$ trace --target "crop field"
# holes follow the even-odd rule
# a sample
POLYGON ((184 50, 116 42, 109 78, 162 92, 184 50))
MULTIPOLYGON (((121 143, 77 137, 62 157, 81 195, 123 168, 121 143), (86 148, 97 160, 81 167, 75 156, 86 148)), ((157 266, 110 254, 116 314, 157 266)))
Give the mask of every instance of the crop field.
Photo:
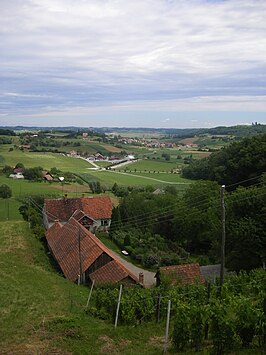
MULTIPOLYGON (((188 156, 192 155, 193 159, 201 159, 207 157, 211 154, 211 152, 205 151, 189 150, 188 150, 183 153, 183 158, 185 154, 187 156, 188 156)), ((182 157, 182 154, 181 155, 182 157)))
POLYGON ((228 145, 228 143, 232 138, 229 136, 220 136, 214 135, 216 136, 207 135, 203 135, 205 136, 200 136, 193 142, 199 145, 204 145, 209 147, 210 148, 217 148, 219 149, 225 146, 226 145, 228 145))

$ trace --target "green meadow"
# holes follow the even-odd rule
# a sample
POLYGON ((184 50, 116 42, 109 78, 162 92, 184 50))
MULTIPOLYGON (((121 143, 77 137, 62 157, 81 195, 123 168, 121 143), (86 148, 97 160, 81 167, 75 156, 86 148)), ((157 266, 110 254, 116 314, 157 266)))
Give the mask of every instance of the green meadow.
POLYGON ((93 176, 97 179, 102 183, 106 184, 107 186, 112 187, 114 183, 125 186, 144 186, 151 185, 157 187, 161 187, 168 184, 177 183, 177 187, 179 183, 190 183, 190 181, 186 179, 182 179, 178 174, 170 174, 162 173, 157 174, 151 173, 152 174, 146 173, 131 173, 117 172, 109 170, 110 171, 95 171, 90 173, 90 176, 93 176))
POLYGON ((170 162, 148 159, 144 159, 146 160, 140 160, 118 168, 115 170, 125 171, 123 170, 128 170, 135 171, 133 170, 140 171, 157 171, 161 172, 165 171, 169 172, 173 169, 177 168, 178 164, 178 162, 168 161, 170 162))
POLYGON ((62 171, 81 172, 87 172, 85 171, 93 165, 84 160, 65 156, 61 154, 51 153, 45 153, 31 152, 18 150, 8 151, 7 147, 0 146, 0 154, 3 158, 0 163, 2 166, 6 165, 15 166, 19 162, 23 163, 25 167, 29 168, 39 166, 43 167, 45 169, 50 170, 53 166, 62 171))
POLYGON ((46 194, 51 195, 55 190, 51 188, 52 184, 42 181, 44 182, 32 182, 27 180, 21 179, 16 179, 8 178, 2 175, 0 175, 0 184, 5 184, 9 186, 12 190, 12 196, 17 198, 22 197, 26 195, 44 195, 46 194))
POLYGON ((170 173, 168 172, 164 173, 144 172, 131 172, 132 177, 133 176, 140 177, 144 177, 149 179, 153 179, 163 181, 165 184, 169 183, 184 184, 189 184, 193 183, 193 181, 188 179, 183 178, 179 175, 181 174, 174 173, 170 173))
POLYGON ((20 215, 18 210, 21 204, 19 200, 26 196, 30 196, 39 195, 53 197, 62 197, 66 193, 71 197, 82 196, 80 195, 89 194, 89 189, 87 184, 82 185, 74 184, 64 184, 62 187, 62 184, 58 182, 53 182, 51 183, 43 181, 41 182, 34 182, 22 179, 16 179, 8 178, 4 175, 0 175, 0 185, 5 184, 11 188, 12 192, 12 197, 9 199, 0 199, 0 221, 12 220, 21 219, 21 215, 20 215))

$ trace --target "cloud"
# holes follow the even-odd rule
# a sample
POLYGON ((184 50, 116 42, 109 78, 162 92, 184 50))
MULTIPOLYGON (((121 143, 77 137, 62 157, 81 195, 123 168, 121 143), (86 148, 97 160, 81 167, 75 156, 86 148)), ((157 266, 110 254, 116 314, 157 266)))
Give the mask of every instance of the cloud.
POLYGON ((125 1, 121 0, 79 0, 11 0, 0 4, 1 18, 0 32, 1 58, 0 74, 1 86, 0 103, 2 107, 1 112, 10 115, 56 112, 64 112, 101 110, 105 111, 107 107, 117 107, 121 110, 148 110, 152 107, 161 110, 188 110, 192 104, 192 110, 237 110, 241 108, 246 110, 265 111, 264 98, 265 94, 266 44, 266 1, 240 0, 223 1, 195 0, 188 1, 146 0, 125 1))

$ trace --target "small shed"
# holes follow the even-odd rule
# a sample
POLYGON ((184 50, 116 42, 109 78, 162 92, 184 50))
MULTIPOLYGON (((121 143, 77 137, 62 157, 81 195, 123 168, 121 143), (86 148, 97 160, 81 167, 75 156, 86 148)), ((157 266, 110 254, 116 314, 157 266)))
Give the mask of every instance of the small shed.
POLYGON ((175 265, 163 267, 160 267, 158 271, 155 276, 156 280, 156 285, 159 286, 163 279, 169 281, 171 285, 182 285, 193 284, 198 282, 204 284, 205 280, 201 272, 199 264, 195 263, 196 264, 189 264, 175 265))

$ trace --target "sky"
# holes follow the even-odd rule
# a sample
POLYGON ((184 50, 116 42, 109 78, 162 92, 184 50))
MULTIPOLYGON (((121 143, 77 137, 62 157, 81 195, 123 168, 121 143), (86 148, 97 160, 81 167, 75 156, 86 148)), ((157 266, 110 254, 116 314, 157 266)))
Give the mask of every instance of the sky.
POLYGON ((52 0, 0 0, 0 125, 106 127, 126 127, 177 128, 228 126, 237 124, 266 123, 266 0, 52 0))

